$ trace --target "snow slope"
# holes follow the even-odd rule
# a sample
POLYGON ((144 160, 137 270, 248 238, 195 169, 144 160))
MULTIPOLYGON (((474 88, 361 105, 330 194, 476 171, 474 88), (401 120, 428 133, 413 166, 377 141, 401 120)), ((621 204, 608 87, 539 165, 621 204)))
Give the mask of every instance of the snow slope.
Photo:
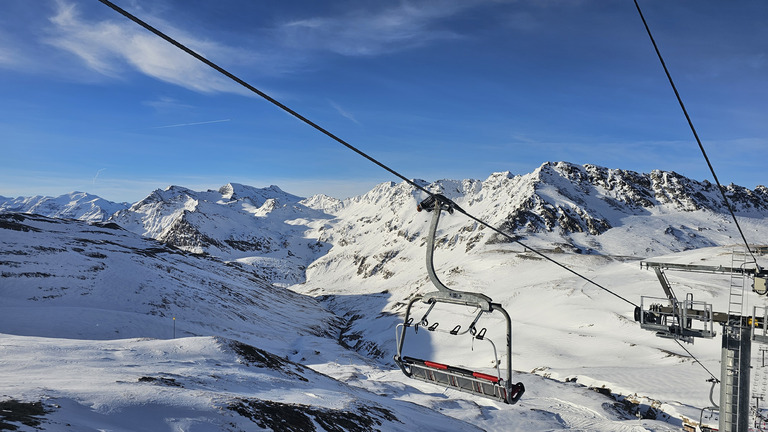
POLYGON ((3 286, 0 324, 6 333, 35 336, 100 339, 143 337, 166 338, 171 336, 174 316, 179 335, 218 334, 251 342, 261 339, 274 339, 331 332, 335 318, 312 299, 273 286, 241 265, 187 253, 156 241, 137 236, 112 223, 87 223, 14 213, 1 214, 3 255, 2 266, 3 286), (263 327, 270 322, 279 322, 284 331, 264 334, 263 327), (254 316, 249 312, 256 304, 269 309, 271 315, 254 316), (296 320, 296 309, 302 310, 304 320, 296 320))
POLYGON ((242 266, 186 253, 137 236, 112 224, 68 221, 15 213, 0 214, 2 286, 0 379, 4 407, 0 420, 21 430, 110 430, 115 431, 160 430, 212 431, 217 430, 413 430, 535 430, 592 428, 603 430, 669 430, 667 423, 632 420, 627 410, 615 407, 613 400, 574 384, 567 386, 534 375, 521 378, 531 389, 526 402, 514 407, 444 391, 409 381, 388 364, 373 360, 338 344, 339 320, 321 308, 315 300, 267 284, 242 266), (6 412, 29 412, 29 406, 39 406, 40 410, 8 419, 6 412))
POLYGON ((4 392, 17 399, 40 400, 46 412, 40 426, 46 430, 111 431, 239 431, 262 430, 331 430, 366 431, 376 429, 402 431, 435 427, 445 430, 478 430, 472 426, 409 403, 398 402, 345 384, 263 350, 231 340, 218 337, 190 337, 163 340, 127 339, 96 341, 13 336, 1 336, 0 343, 3 347, 2 374, 4 392))
POLYGON ((287 359, 306 349, 336 359, 345 352, 336 343, 337 319, 318 305, 313 299, 271 286, 240 265, 188 254, 133 234, 113 224, 89 224, 14 213, 0 214, 3 283, 0 292, 4 301, 0 309, 0 379, 3 399, 41 402, 46 412, 43 422, 45 430, 252 430, 257 426, 274 428, 289 417, 297 430, 311 430, 299 425, 346 424, 348 430, 369 430, 374 426, 387 430, 407 430, 412 424, 475 431, 473 427, 412 404, 398 402, 343 383, 287 359))

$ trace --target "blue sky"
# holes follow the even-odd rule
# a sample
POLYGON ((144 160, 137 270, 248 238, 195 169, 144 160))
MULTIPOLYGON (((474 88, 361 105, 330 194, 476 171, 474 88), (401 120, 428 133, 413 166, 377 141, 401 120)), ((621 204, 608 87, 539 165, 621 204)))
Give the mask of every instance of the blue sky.
MULTIPOLYGON (((150 0, 114 0, 117 3, 406 176, 425 180, 483 178, 497 171, 525 174, 547 161, 566 161, 648 172, 654 169, 671 170, 699 180, 712 180, 631 0, 454 0, 436 1, 150 0)), ((137 201, 155 190, 172 184, 197 189, 216 188, 231 181, 262 187, 273 184, 300 196, 323 193, 341 198, 365 192, 378 183, 398 179, 241 88, 94 0, 3 0, 0 4, 0 196, 61 195, 78 189, 115 201, 137 201)), ((766 182, 765 156, 768 145, 768 3, 744 0, 641 0, 643 10, 721 181, 753 188, 766 182)))

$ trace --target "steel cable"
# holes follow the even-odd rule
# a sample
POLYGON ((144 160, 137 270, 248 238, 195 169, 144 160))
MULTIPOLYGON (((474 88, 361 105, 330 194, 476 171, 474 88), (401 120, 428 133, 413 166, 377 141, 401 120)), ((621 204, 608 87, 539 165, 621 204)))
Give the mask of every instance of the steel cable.
POLYGON ((684 104, 671 75, 662 56, 645 18, 639 5, 638 0, 634 0, 635 5, 649 37, 670 84, 701 152, 714 179, 725 204, 733 219, 739 233, 747 249, 756 265, 757 261, 749 245, 729 200, 725 192, 725 188, 721 184, 717 176, 708 156, 684 104))
MULTIPOLYGON (((144 21, 108 0, 97 0, 137 24, 227 77, 313 128, 404 181, 418 190, 431 196, 435 194, 377 160, 316 123, 310 120, 292 109, 213 62, 152 26, 144 21)), ((636 307, 637 305, 612 291, 538 251, 526 245, 510 235, 470 214, 456 206, 466 216, 517 244, 599 288, 636 307)))

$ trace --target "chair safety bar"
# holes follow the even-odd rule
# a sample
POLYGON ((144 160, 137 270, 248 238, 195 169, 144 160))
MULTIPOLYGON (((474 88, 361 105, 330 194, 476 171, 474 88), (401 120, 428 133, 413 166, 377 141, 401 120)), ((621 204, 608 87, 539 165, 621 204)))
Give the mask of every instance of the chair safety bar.
POLYGON ((510 404, 516 403, 526 390, 522 383, 512 384, 503 380, 499 377, 439 363, 406 356, 395 360, 406 375, 412 378, 434 384, 441 385, 464 392, 493 399, 510 404))

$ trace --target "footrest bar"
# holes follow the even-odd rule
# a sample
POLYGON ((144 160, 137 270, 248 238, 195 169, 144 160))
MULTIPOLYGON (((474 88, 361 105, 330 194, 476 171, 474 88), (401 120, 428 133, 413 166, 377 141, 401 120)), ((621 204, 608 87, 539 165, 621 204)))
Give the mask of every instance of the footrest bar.
POLYGON ((464 392, 489 398, 510 404, 516 403, 525 391, 523 383, 511 384, 496 376, 472 371, 435 362, 405 356, 401 358, 394 358, 401 368, 409 377, 434 384, 438 384, 464 392))

